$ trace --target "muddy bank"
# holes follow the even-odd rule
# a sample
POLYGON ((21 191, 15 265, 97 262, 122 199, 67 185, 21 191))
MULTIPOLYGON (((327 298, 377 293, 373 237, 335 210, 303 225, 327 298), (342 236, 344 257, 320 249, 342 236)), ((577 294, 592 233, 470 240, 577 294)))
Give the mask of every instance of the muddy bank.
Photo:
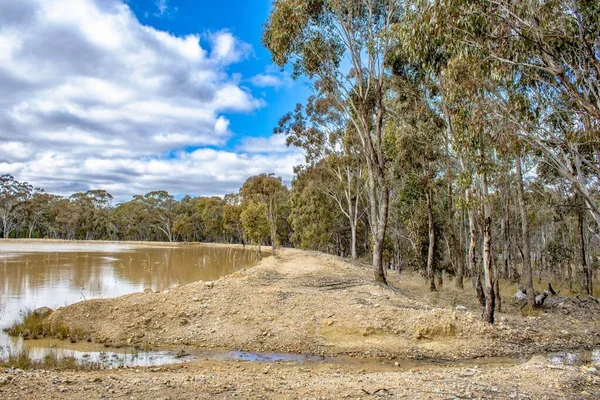
POLYGON ((600 343, 597 320, 587 314, 541 313, 537 316, 523 317, 507 303, 497 325, 490 326, 479 319, 480 309, 471 299, 470 291, 460 292, 447 286, 438 294, 429 294, 419 277, 391 275, 395 290, 375 284, 371 278, 371 270, 325 254, 286 249, 276 256, 265 259, 257 266, 211 282, 198 282, 160 293, 138 293, 114 299, 93 300, 58 309, 51 317, 51 321, 69 326, 91 340, 109 345, 136 345, 143 348, 188 346, 206 348, 232 348, 249 351, 330 355, 353 355, 407 358, 462 359, 487 356, 515 356, 567 349, 590 348, 600 343))

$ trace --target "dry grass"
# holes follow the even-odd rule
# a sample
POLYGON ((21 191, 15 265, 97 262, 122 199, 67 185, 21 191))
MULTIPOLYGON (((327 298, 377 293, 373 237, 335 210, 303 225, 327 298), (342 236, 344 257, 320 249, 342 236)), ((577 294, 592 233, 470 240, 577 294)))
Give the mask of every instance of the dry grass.
POLYGON ((62 371, 69 370, 83 370, 88 371, 101 369, 101 364, 89 361, 79 362, 75 357, 59 357, 55 351, 49 351, 41 360, 37 360, 32 357, 28 348, 22 345, 17 351, 8 351, 8 357, 4 360, 0 360, 0 367, 5 368, 12 368, 26 370, 38 369, 62 371))

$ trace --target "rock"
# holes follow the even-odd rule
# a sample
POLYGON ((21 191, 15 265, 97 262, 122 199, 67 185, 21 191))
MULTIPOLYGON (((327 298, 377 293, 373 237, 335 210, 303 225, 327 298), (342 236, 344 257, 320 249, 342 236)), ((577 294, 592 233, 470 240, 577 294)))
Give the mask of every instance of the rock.
POLYGON ((454 307, 454 310, 457 311, 462 312, 466 312, 468 310, 467 307, 466 307, 462 305, 458 305, 454 307))
POLYGON ((183 326, 188 324, 189 322, 188 320, 184 318, 185 319, 181 319, 179 323, 179 325, 183 326))
POLYGON ((197 297, 194 297, 190 300, 193 302, 197 302, 201 300, 197 297))
POLYGON ((535 355, 525 364, 530 365, 544 365, 547 363, 547 359, 543 356, 539 355, 535 355))
POLYGON ((33 313, 40 317, 46 317, 50 315, 53 311, 51 308, 47 307, 40 307, 40 308, 35 309, 33 313))
POLYGON ((214 281, 208 281, 204 283, 204 286, 207 288, 213 288, 214 286, 214 281))
POLYGON ((153 293, 152 289, 150 288, 146 288, 142 291, 147 294, 152 293, 153 293))
POLYGON ((0 378, 0 386, 4 386, 8 384, 12 381, 13 378, 11 376, 8 376, 0 378))

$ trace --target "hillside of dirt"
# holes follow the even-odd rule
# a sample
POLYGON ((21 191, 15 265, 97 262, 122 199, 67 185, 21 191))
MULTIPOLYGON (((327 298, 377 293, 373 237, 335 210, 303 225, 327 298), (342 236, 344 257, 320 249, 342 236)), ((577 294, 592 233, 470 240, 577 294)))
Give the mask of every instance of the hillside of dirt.
POLYGON ((411 275, 391 274, 392 288, 373 283, 371 270, 363 265, 325 254, 283 248, 276 256, 266 258, 257 266, 211 282, 198 282, 159 293, 139 293, 113 299, 90 300, 59 309, 50 316, 52 321, 66 325, 80 333, 80 337, 112 346, 133 345, 144 348, 189 346, 207 348, 231 348, 250 351, 313 354, 333 356, 345 354, 368 356, 446 359, 465 359, 477 357, 532 354, 561 349, 592 348, 600 343, 598 309, 572 310, 561 308, 524 317, 506 299, 497 324, 490 326, 480 320, 480 308, 473 300, 470 289, 458 292, 450 282, 438 293, 429 293, 420 277, 411 275))

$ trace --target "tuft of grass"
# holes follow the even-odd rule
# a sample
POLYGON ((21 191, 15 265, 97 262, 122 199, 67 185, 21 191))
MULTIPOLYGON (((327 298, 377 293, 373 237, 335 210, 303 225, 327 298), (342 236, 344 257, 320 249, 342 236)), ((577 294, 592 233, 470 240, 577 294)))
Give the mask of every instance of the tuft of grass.
POLYGON ((32 369, 35 363, 30 356, 29 350, 25 347, 21 347, 19 351, 15 353, 9 351, 8 358, 4 361, 0 361, 0 367, 7 368, 16 368, 24 370, 28 369, 32 369))
POLYGON ((521 308, 520 312, 521 316, 526 317, 531 317, 529 316, 537 317, 541 315, 541 310, 537 309, 533 309, 531 306, 527 305, 522 308, 521 308))
POLYGON ((40 369, 61 371, 66 370, 81 370, 83 371, 98 370, 103 366, 99 363, 88 361, 79 362, 75 357, 59 357, 56 352, 50 351, 40 360, 33 359, 28 348, 22 345, 16 352, 9 352, 8 357, 4 360, 0 360, 0 368, 12 368, 26 370, 40 369))
POLYGON ((31 310, 26 310, 23 314, 22 320, 14 323, 3 330, 10 336, 17 337, 22 337, 25 339, 56 338, 62 340, 69 338, 76 341, 78 337, 82 336, 81 332, 72 330, 68 327, 58 323, 51 324, 48 320, 48 315, 43 315, 31 310))

